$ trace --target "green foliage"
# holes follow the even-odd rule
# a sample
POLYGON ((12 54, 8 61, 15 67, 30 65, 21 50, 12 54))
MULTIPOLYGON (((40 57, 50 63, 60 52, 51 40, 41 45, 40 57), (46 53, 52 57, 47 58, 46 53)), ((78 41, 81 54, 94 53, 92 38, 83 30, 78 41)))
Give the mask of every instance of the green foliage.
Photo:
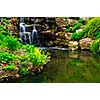
POLYGON ((15 50, 20 48, 21 46, 21 45, 17 39, 18 38, 16 38, 12 36, 7 36, 7 41, 6 42, 7 44, 6 45, 9 50, 15 50))
POLYGON ((7 52, 2 52, 1 50, 0 55, 0 63, 8 63, 15 59, 16 57, 14 55, 7 52))
POLYGON ((94 39, 99 39, 100 37, 100 31, 98 31, 94 33, 94 37, 95 35, 94 39))
POLYGON ((78 29, 79 29, 82 24, 83 23, 77 23, 72 29, 73 33, 74 32, 78 29))
POLYGON ((71 37, 72 40, 80 40, 82 38, 83 34, 82 32, 77 32, 79 33, 73 33, 71 37))
POLYGON ((83 30, 83 34, 84 34, 89 37, 96 38, 98 38, 100 34, 99 31, 100 33, 100 17, 96 17, 94 18, 93 18, 89 20, 88 21, 86 25, 83 30), (97 33, 98 33, 98 34, 97 35, 97 33))
POLYGON ((8 19, 4 18, 3 17, 3 22, 5 22, 6 24, 10 24, 9 23, 8 19))
POLYGON ((7 70, 15 70, 16 66, 15 68, 15 65, 7 65, 9 66, 4 66, 2 69, 6 71, 7 70))
POLYGON ((0 25, 0 31, 3 31, 4 29, 3 25, 0 25))
POLYGON ((26 55, 21 57, 22 63, 23 61, 25 65, 25 62, 33 62, 31 63, 35 66, 41 66, 45 64, 46 64, 47 60, 49 60, 49 56, 48 58, 47 55, 41 53, 41 52, 38 48, 27 44, 24 48, 26 48, 26 55))
POLYGON ((70 28, 66 28, 66 32, 70 32, 70 28))
POLYGON ((26 68, 22 67, 21 69, 20 67, 19 74, 24 75, 26 75, 30 73, 28 72, 30 71, 26 70, 26 68))
POLYGON ((5 34, 0 33, 0 40, 1 40, 3 44, 1 45, 6 45, 6 47, 10 50, 15 50, 20 48, 21 46, 21 44, 18 40, 18 39, 10 35, 8 36, 3 35, 5 34))
POLYGON ((100 52, 99 47, 99 41, 100 39, 96 39, 98 40, 94 40, 90 48, 91 51, 94 52, 99 53, 100 52))
POLYGON ((81 23, 83 23, 84 22, 82 18, 79 18, 78 22, 81 23))

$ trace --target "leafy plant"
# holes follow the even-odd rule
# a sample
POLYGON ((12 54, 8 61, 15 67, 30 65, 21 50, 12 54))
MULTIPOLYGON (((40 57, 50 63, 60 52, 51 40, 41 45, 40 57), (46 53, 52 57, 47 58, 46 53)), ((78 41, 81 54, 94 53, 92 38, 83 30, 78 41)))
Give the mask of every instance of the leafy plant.
POLYGON ((100 52, 99 47, 99 43, 100 39, 97 39, 96 41, 95 39, 90 47, 90 50, 93 52, 99 53, 100 52))
POLYGON ((7 52, 0 52, 0 63, 8 63, 12 61, 16 58, 14 55, 7 52))
POLYGON ((97 32, 99 34, 98 32, 100 32, 100 17, 96 17, 94 18, 93 18, 89 20, 88 21, 86 25, 83 30, 83 34, 84 34, 89 37, 93 38, 97 37, 95 38, 99 37, 97 36, 97 32))
POLYGON ((21 45, 17 39, 18 38, 14 38, 13 36, 7 36, 7 41, 6 39, 7 44, 8 45, 6 45, 9 50, 15 50, 20 48, 21 46, 21 45))
POLYGON ((70 28, 66 28, 66 32, 70 32, 70 28))
POLYGON ((73 33, 71 37, 72 40, 80 40, 82 38, 83 34, 82 32, 77 32, 79 33, 73 33))
POLYGON ((78 22, 81 23, 83 23, 84 22, 82 18, 79 18, 78 22))
POLYGON ((99 39, 100 37, 100 31, 98 31, 94 33, 94 39, 99 39))
POLYGON ((72 29, 73 33, 74 32, 78 29, 79 29, 82 24, 83 23, 77 23, 72 29))
POLYGON ((15 68, 15 65, 7 65, 9 66, 4 66, 2 69, 6 71, 7 70, 15 70, 16 66, 15 68))
POLYGON ((43 54, 44 53, 40 51, 42 50, 40 50, 36 47, 29 45, 27 45, 23 47, 26 49, 26 55, 21 57, 22 62, 25 66, 26 62, 32 62, 33 66, 41 66, 47 63, 48 60, 49 62, 49 55, 43 54))
POLYGON ((19 74, 24 75, 26 75, 30 73, 28 72, 30 71, 26 70, 26 68, 22 67, 21 69, 20 67, 19 74))

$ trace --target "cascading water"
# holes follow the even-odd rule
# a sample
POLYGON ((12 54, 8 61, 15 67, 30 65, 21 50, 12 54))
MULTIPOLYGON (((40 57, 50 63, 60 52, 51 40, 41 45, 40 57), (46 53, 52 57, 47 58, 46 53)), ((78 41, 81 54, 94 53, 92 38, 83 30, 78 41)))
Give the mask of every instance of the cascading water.
POLYGON ((26 44, 27 43, 32 44, 37 42, 38 40, 38 33, 36 29, 35 23, 35 19, 34 17, 34 21, 32 33, 31 32, 27 32, 26 29, 27 27, 25 26, 27 26, 24 21, 24 17, 20 17, 20 38, 22 43, 26 44))
POLYGON ((38 35, 35 25, 35 23, 33 24, 32 37, 32 43, 37 42, 39 36, 38 35))
POLYGON ((26 31, 25 23, 24 22, 24 18, 22 18, 24 17, 20 18, 20 35, 19 33, 20 37, 22 43, 26 43, 26 35, 24 34, 26 31))

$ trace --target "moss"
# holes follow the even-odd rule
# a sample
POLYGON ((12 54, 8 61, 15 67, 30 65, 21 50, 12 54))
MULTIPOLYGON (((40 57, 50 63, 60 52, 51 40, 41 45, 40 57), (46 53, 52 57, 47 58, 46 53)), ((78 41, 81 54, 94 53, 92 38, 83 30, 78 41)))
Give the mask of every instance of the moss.
POLYGON ((88 21, 86 25, 83 30, 83 34, 86 36, 93 38, 94 38, 97 37, 95 38, 100 37, 97 35, 100 35, 100 33, 97 34, 96 32, 100 32, 100 17, 97 17, 93 18, 89 20, 88 21))

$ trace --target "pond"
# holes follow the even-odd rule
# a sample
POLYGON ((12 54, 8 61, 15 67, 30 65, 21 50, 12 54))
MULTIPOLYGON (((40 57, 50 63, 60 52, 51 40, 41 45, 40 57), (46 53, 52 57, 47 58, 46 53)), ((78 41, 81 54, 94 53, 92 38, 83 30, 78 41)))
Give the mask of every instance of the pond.
POLYGON ((39 73, 38 73, 34 76, 26 76, 22 78, 18 79, 8 80, 3 81, 3 82, 14 83, 88 83, 92 82, 92 83, 96 82, 100 82, 100 56, 97 54, 90 53, 89 51, 69 51, 65 50, 67 51, 57 50, 49 50, 51 53, 51 60, 48 64, 47 63, 44 67, 43 71, 39 73))

